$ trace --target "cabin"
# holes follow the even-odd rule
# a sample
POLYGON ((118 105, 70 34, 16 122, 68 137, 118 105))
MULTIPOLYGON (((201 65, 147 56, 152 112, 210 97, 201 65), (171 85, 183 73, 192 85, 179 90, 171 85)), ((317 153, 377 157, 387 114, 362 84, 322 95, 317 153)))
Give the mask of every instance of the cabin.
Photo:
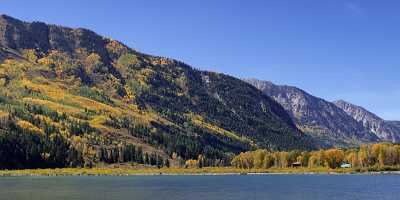
POLYGON ((301 162, 294 162, 293 164, 292 162, 292 167, 301 167, 301 162))
POLYGON ((351 164, 347 163, 344 163, 339 167, 344 168, 351 168, 351 164))

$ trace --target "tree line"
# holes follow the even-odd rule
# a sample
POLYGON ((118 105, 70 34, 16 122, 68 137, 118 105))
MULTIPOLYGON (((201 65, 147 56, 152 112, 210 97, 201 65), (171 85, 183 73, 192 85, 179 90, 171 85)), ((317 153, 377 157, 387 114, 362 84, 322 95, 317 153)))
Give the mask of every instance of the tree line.
POLYGON ((387 143, 379 143, 377 144, 362 144, 359 148, 349 149, 344 149, 336 148, 324 150, 312 151, 291 151, 287 152, 283 151, 272 152, 267 150, 260 150, 243 152, 233 158, 231 162, 232 166, 239 168, 249 169, 254 168, 264 169, 271 168, 285 168, 297 166, 301 167, 316 168, 321 167, 334 169, 344 167, 343 164, 347 167, 356 168, 364 168, 375 167, 382 168, 388 166, 400 166, 400 145, 387 143))

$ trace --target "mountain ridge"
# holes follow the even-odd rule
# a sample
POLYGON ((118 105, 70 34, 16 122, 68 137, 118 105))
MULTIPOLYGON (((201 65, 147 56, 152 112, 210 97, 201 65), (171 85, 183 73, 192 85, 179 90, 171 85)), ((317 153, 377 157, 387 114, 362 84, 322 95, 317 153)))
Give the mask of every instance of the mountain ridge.
POLYGON ((0 168, 22 168, 21 163, 33 168, 38 167, 92 166, 101 163, 135 162, 159 166, 172 164, 181 165, 184 160, 201 158, 206 166, 226 165, 234 154, 256 148, 264 148, 273 150, 314 149, 318 146, 298 129, 284 109, 276 102, 251 85, 231 76, 218 73, 197 70, 186 64, 177 60, 140 53, 115 40, 103 37, 89 30, 80 28, 76 29, 36 22, 27 23, 2 14, 0 18, 0 86, 4 89, 0 90, 0 129, 3 146, 20 146, 22 151, 10 152, 8 148, 0 148, 0 153, 7 156, 0 160, 0 168), (41 162, 41 166, 32 165, 41 162))
POLYGON ((360 106, 355 105, 350 103, 343 100, 339 100, 334 102, 336 106, 342 109, 356 120, 361 123, 362 123, 365 128, 369 130, 375 134, 383 141, 396 143, 400 142, 400 129, 394 125, 393 126, 390 122, 388 123, 384 120, 373 113, 360 106))
POLYGON ((243 79, 256 87, 268 95, 272 97, 286 109, 298 126, 302 127, 303 131, 309 133, 322 142, 327 142, 327 145, 340 146, 350 146, 365 143, 375 142, 380 141, 378 137, 366 130, 362 124, 333 103, 309 94, 303 90, 296 87, 283 85, 283 86, 273 84, 272 82, 266 81, 262 81, 255 79, 243 79))

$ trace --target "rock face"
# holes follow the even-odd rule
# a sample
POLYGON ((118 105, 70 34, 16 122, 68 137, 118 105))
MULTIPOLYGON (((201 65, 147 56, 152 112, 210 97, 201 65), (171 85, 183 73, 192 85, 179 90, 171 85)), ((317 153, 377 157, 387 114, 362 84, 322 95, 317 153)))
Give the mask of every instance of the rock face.
POLYGON ((262 81, 254 79, 243 79, 247 82, 253 85, 260 90, 280 103, 290 115, 300 129, 307 133, 308 133, 321 142, 326 145, 339 146, 349 146, 361 143, 375 142, 380 140, 379 138, 364 128, 364 126, 341 109, 334 104, 323 99, 313 96, 298 88, 290 86, 279 86, 267 81, 262 81))
POLYGON ((27 23, 2 14, 0 17, 0 45, 15 49, 35 49, 41 52, 47 52, 52 49, 68 52, 73 52, 75 49, 82 48, 97 52, 104 56, 106 55, 106 51, 105 47, 107 40, 93 32, 89 30, 80 28, 74 29, 54 25, 50 25, 40 22, 27 23))
POLYGON ((400 127, 398 126, 398 122, 388 122, 382 119, 376 115, 361 107, 347 102, 342 100, 339 100, 334 102, 336 106, 337 106, 343 110, 357 121, 363 124, 364 127, 379 137, 383 141, 391 142, 396 143, 400 142, 400 127))
MULTIPOLYGON (((34 22, 30 23, 24 22, 6 15, 0 15, 0 47, 8 49, 8 51, 19 51, 29 49, 33 49, 40 54, 48 54, 50 51, 55 50, 71 54, 75 54, 77 50, 84 50, 88 52, 93 52, 99 55, 103 63, 111 66, 114 54, 110 54, 107 45, 114 40, 105 38, 89 30, 81 28, 75 29, 54 25, 49 25, 42 22, 34 22)), ((118 54, 132 52, 133 50, 121 43, 116 44, 120 47, 118 54)), ((114 69, 110 72, 116 72, 114 69)))

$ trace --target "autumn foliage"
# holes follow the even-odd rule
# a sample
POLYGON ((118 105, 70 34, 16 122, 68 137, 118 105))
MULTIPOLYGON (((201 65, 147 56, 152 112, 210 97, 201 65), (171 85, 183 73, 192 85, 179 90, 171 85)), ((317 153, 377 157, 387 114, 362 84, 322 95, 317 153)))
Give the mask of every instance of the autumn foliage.
POLYGON ((232 159, 231 165, 235 167, 248 169, 255 168, 259 169, 264 168, 284 168, 293 167, 293 164, 300 164, 301 167, 315 168, 322 167, 333 169, 340 168, 342 164, 349 164, 353 168, 363 168, 374 167, 381 168, 389 166, 396 166, 400 165, 400 145, 385 143, 380 143, 376 144, 362 145, 358 148, 354 149, 331 149, 307 152, 309 151, 272 152, 265 150, 259 150, 241 153, 232 159))

